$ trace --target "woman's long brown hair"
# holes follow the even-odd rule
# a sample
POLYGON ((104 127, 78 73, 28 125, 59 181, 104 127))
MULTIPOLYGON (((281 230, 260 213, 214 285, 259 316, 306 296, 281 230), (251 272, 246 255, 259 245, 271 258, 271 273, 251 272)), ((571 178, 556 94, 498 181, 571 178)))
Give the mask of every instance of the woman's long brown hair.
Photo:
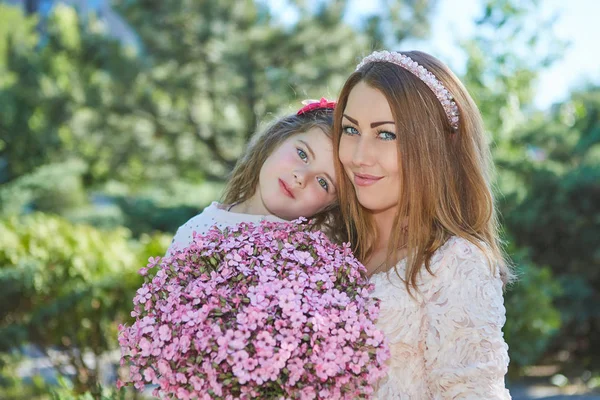
POLYGON ((360 205, 351 182, 339 161, 339 145, 342 133, 342 117, 351 91, 360 81, 379 91, 386 97, 392 111, 396 128, 401 185, 397 212, 389 242, 387 260, 391 262, 400 246, 408 249, 405 282, 409 291, 417 288, 417 278, 423 266, 430 272, 432 254, 452 236, 464 238, 478 247, 485 253, 493 267, 498 268, 505 283, 511 279, 511 272, 500 246, 497 217, 491 186, 493 167, 480 112, 468 92, 456 76, 440 61, 423 52, 403 52, 435 75, 453 95, 460 111, 459 129, 453 132, 439 101, 425 83, 411 73, 393 63, 381 62, 367 64, 348 78, 340 94, 334 117, 334 149, 340 206, 351 243, 358 258, 365 263, 369 260, 379 239, 370 213, 360 205))

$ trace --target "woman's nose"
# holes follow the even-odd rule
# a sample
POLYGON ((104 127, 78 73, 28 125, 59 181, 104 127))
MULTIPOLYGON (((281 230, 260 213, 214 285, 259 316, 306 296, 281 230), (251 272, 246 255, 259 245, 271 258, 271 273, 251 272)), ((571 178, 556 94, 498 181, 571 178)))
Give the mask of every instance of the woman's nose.
POLYGON ((375 164, 376 156, 373 144, 368 140, 363 139, 363 137, 359 137, 357 141, 356 139, 353 155, 353 163, 358 166, 364 165, 367 166, 375 164))

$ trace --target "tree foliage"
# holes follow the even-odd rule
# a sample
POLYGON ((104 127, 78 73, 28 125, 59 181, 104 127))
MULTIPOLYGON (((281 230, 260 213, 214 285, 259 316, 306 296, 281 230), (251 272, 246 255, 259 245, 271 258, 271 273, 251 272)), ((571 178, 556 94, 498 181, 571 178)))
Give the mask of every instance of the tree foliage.
POLYGON ((127 321, 133 295, 143 281, 137 272, 150 255, 164 254, 169 241, 169 236, 144 237, 139 243, 130 243, 128 231, 123 228, 111 231, 100 231, 87 225, 74 225, 63 219, 39 213, 0 220, 0 236, 3 242, 0 251, 0 352, 10 352, 26 344, 33 345, 48 357, 58 371, 67 377, 66 366, 74 367, 75 372, 75 386, 82 391, 97 384, 98 360, 102 354, 117 347, 117 324, 127 321), (92 355, 92 364, 85 360, 88 353, 92 355))
POLYGON ((599 88, 591 86, 577 91, 564 103, 554 105, 548 114, 535 110, 532 103, 539 73, 561 54, 565 44, 556 38, 552 29, 554 17, 542 19, 538 1, 487 0, 475 37, 464 44, 469 55, 465 83, 475 96, 493 140, 493 149, 497 172, 497 190, 507 240, 511 242, 510 253, 521 275, 521 283, 507 293, 507 304, 520 308, 518 312, 509 310, 508 336, 513 365, 524 365, 536 362, 550 350, 562 349, 573 353, 580 365, 582 353, 591 351, 593 356, 584 363, 590 366, 600 358, 600 343, 592 338, 599 337, 600 329, 597 310, 599 286, 598 276, 600 235, 600 203, 598 182, 600 177, 599 88), (535 306, 536 313, 529 313, 529 308, 535 306), (556 311, 560 311, 560 319, 556 320, 556 311), (537 306, 531 301, 537 297, 537 306), (538 320, 545 315, 546 321, 538 320))
MULTIPOLYGON (((169 238, 154 231, 172 231, 218 195, 219 188, 251 136, 261 124, 281 114, 294 112, 304 98, 334 97, 360 58, 375 48, 401 49, 407 39, 427 37, 434 0, 385 0, 374 14, 350 19, 349 1, 286 1, 285 18, 263 1, 116 0, 113 7, 136 34, 136 46, 127 46, 107 35, 107 25, 94 15, 85 16, 66 6, 56 6, 47 19, 25 14, 18 8, 0 4, 0 345, 1 359, 16 364, 13 352, 28 342, 48 353, 62 372, 69 365, 75 368, 74 391, 85 398, 89 389, 97 395, 97 367, 83 361, 86 353, 96 357, 115 348, 116 325, 127 318, 133 292, 140 283, 136 272, 149 256, 162 255, 169 238), (56 349, 67 358, 54 357, 56 349)), ((484 0, 475 35, 462 45, 468 59, 463 81, 479 105, 491 137, 497 169, 497 191, 509 253, 521 278, 505 295, 508 319, 505 330, 514 366, 525 366, 556 350, 567 350, 589 367, 600 358, 600 320, 596 304, 600 302, 599 168, 600 160, 600 89, 593 85, 574 92, 568 100, 543 113, 532 106, 538 74, 558 57, 565 46, 553 35, 552 19, 540 17, 538 0, 484 0)), ((14 378, 5 374, 0 367, 0 386, 14 378)), ((71 388, 61 388, 56 396, 71 396, 71 388)), ((42 386, 35 384, 30 387, 33 397, 42 386)))
POLYGON ((600 300, 600 87, 588 87, 574 93, 569 100, 555 106, 548 118, 529 127, 515 144, 528 148, 536 156, 529 161, 521 176, 528 190, 522 200, 513 200, 506 214, 506 227, 514 237, 516 245, 530 249, 531 260, 536 264, 549 266, 562 286, 562 294, 555 302, 562 312, 564 327, 554 347, 569 351, 582 367, 599 368, 600 341, 600 312, 598 308, 600 300))

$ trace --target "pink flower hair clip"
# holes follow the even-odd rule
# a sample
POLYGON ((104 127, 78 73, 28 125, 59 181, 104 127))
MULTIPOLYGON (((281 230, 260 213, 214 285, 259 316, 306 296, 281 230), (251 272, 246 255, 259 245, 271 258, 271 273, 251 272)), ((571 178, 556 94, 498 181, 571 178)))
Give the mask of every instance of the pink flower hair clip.
POLYGON ((336 101, 331 101, 323 97, 319 100, 310 99, 302 101, 303 106, 297 113, 297 115, 301 115, 314 110, 321 109, 329 109, 333 110, 336 105, 336 101))

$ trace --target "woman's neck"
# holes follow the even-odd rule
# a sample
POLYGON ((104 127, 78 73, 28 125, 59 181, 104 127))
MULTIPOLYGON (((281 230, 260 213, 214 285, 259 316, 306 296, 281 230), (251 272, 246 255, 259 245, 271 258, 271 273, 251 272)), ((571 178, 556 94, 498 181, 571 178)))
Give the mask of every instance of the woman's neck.
POLYGON ((388 270, 399 261, 406 256, 406 249, 402 248, 402 243, 397 243, 392 246, 398 250, 391 255, 391 259, 388 259, 390 246, 390 242, 396 219, 396 209, 393 208, 385 211, 372 214, 378 240, 374 245, 373 252, 366 265, 369 276, 375 273, 384 272, 388 270))
POLYGON ((389 242, 392 235, 392 231, 396 217, 396 208, 392 208, 387 210, 375 213, 372 214, 378 240, 374 247, 374 250, 387 249, 390 243, 389 242))

